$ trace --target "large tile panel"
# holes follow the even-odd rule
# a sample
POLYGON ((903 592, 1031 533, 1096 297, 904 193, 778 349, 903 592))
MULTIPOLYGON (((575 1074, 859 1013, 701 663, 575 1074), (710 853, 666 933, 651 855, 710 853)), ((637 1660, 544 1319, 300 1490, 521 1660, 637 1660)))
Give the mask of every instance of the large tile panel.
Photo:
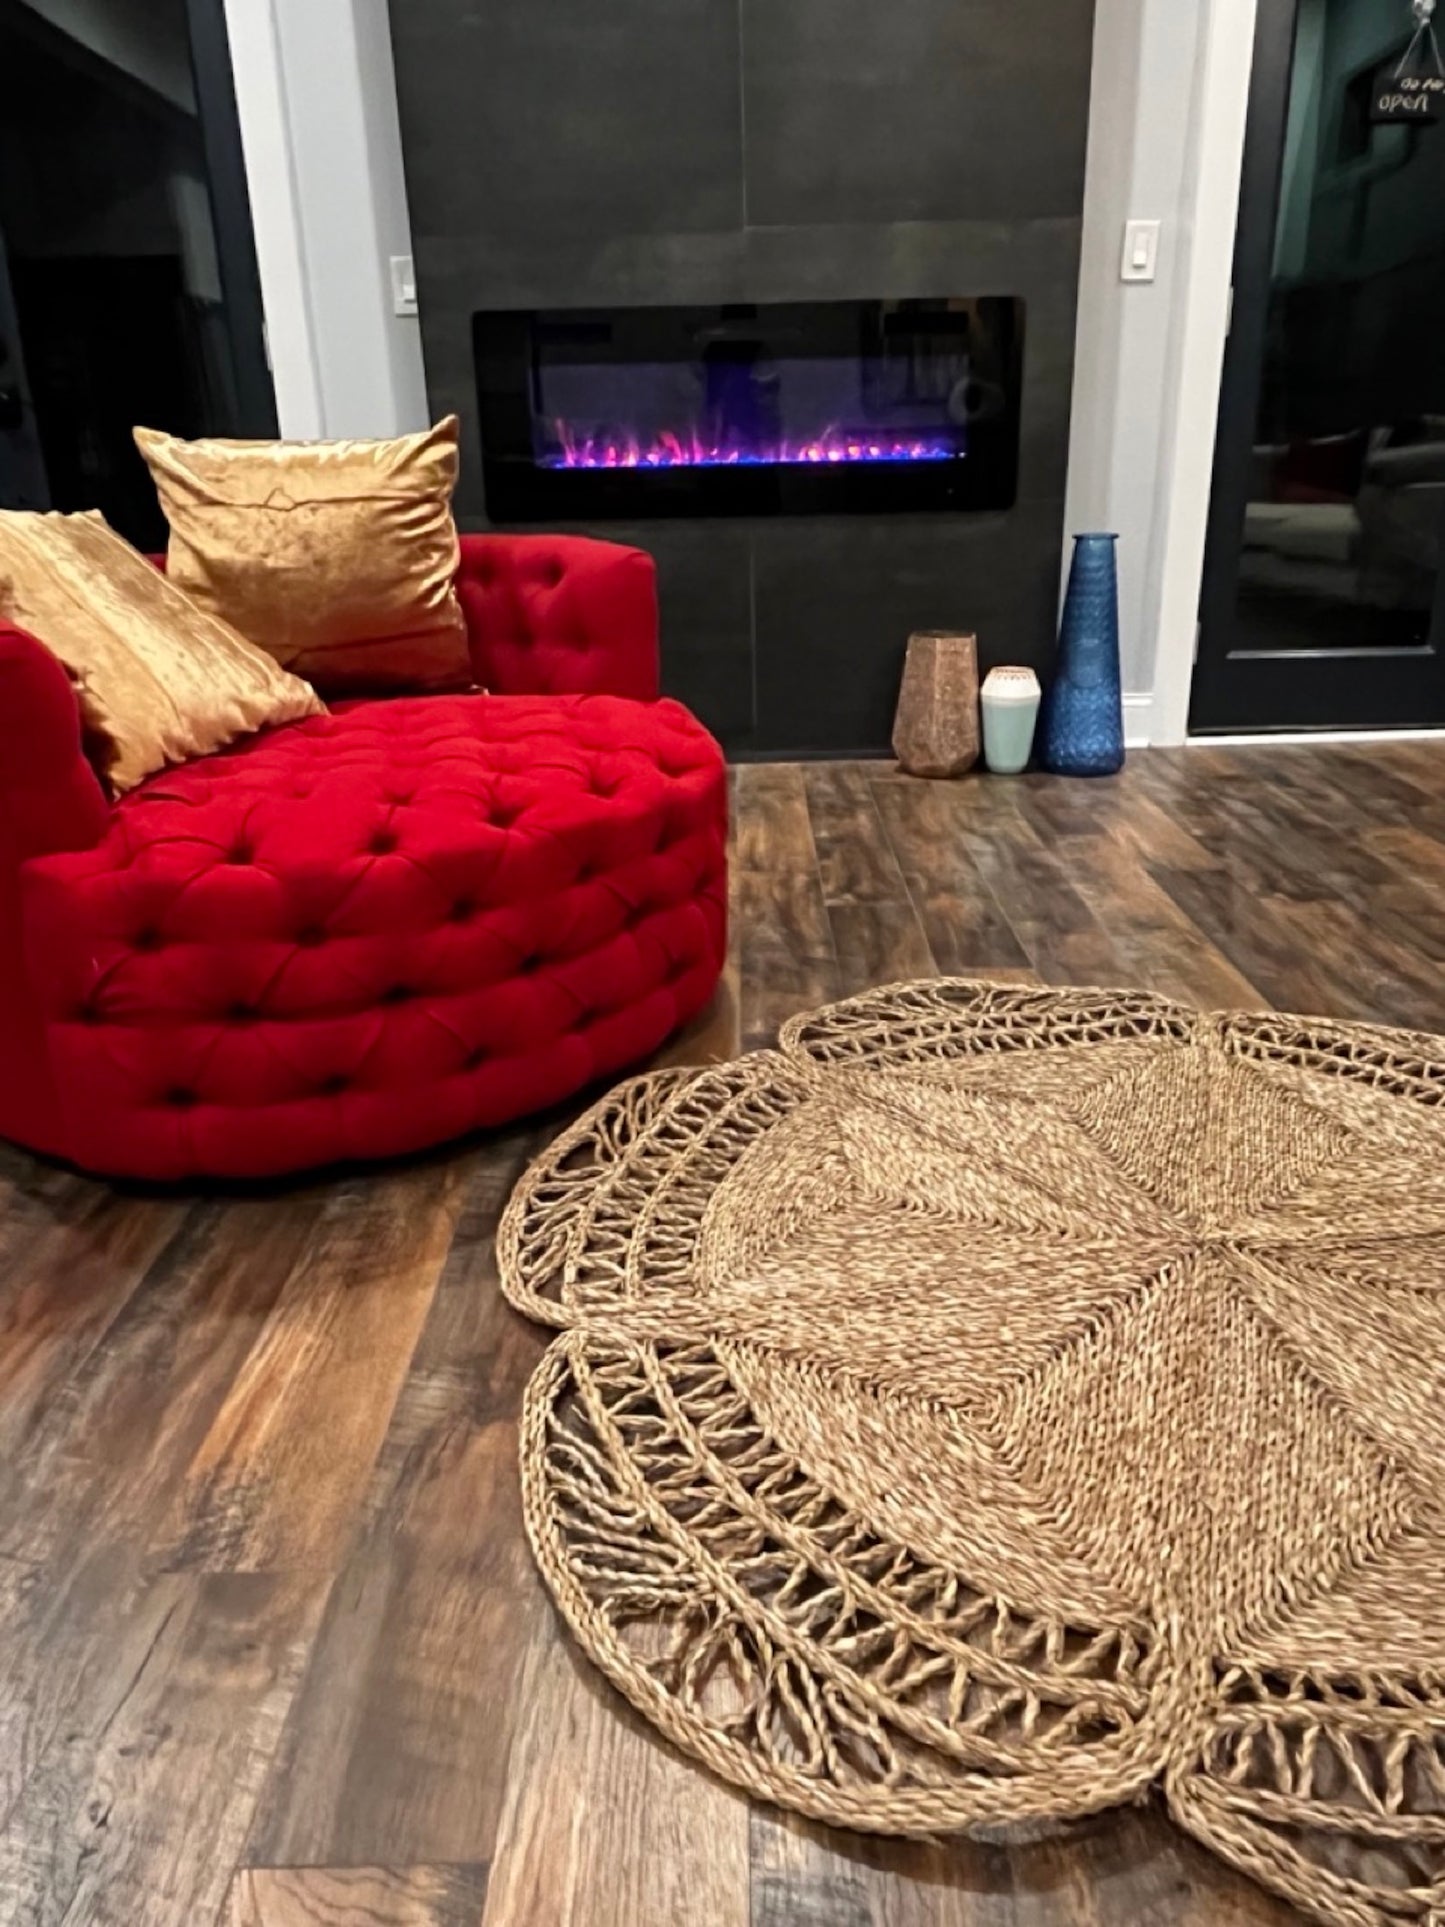
POLYGON ((743 85, 748 222, 788 225, 879 220, 1026 219, 1078 212, 1087 123, 1093 0, 793 0, 742 0, 743 85))
POLYGON ((741 127, 737 0, 404 0, 392 0, 391 19, 410 203, 418 231, 494 236, 568 236, 717 229, 742 219, 741 127))
POLYGON ((907 635, 916 628, 953 628, 978 634, 981 670, 1000 662, 1029 662, 1043 670, 1051 655, 1058 597, 1062 502, 1035 502, 1004 515, 848 519, 757 525, 754 548, 758 714, 756 748, 781 755, 801 751, 852 753, 884 750, 888 745, 907 635))

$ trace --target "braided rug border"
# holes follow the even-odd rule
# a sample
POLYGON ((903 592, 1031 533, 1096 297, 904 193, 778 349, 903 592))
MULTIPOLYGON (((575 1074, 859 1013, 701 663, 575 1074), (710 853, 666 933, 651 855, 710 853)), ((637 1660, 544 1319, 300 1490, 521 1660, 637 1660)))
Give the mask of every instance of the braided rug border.
MULTIPOLYGON (((497 1232, 503 1293, 528 1318, 559 1331, 525 1391, 519 1449, 526 1532, 544 1581, 577 1641, 630 1703, 684 1752, 753 1795, 848 1829, 915 1836, 1028 1820, 1073 1818, 1130 1800, 1159 1781, 1175 1821, 1231 1863, 1318 1919, 1358 1927, 1445 1927, 1445 1650, 1431 1649, 1407 1666, 1375 1660, 1363 1646, 1346 1673, 1192 1653, 1175 1622, 1040 1610, 929 1560, 768 1434, 747 1389, 761 1367, 746 1332, 713 1330, 690 1273, 720 1180, 824 1093, 888 1072, 947 1085, 961 1066, 995 1053, 1221 1051, 1327 1122, 1336 1088, 1348 1129, 1399 1099, 1406 1153, 1445 1121, 1445 1039, 1422 1033, 1269 1012, 1203 1013, 1147 993, 932 979, 885 987, 788 1020, 777 1046, 721 1066, 653 1072, 618 1086, 560 1135, 517 1182, 497 1232), (649 1601, 677 1638, 655 1650, 621 1636, 647 1624, 649 1601), (738 1687, 725 1717, 707 1713, 714 1680, 738 1687), (1378 1866, 1393 1852, 1403 1872, 1386 1884, 1378 1866)), ((1445 1536, 1411 1464, 1391 1461, 1405 1524, 1379 1524, 1380 1543, 1418 1533, 1422 1565, 1445 1536)), ((1438 1263, 1438 1231, 1409 1231, 1438 1263)))

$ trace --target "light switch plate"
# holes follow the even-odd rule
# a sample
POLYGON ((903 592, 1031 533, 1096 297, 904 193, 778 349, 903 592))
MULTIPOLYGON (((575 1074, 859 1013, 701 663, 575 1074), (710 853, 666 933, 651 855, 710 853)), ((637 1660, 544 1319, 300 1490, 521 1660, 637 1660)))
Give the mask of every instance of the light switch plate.
POLYGON ((1156 278, 1160 229, 1159 220, 1134 219, 1126 222, 1120 273, 1121 279, 1127 282, 1151 282, 1156 278))
POLYGON ((395 315, 401 316, 415 316, 418 312, 417 292, 413 259, 411 255, 390 257, 390 273, 395 315))

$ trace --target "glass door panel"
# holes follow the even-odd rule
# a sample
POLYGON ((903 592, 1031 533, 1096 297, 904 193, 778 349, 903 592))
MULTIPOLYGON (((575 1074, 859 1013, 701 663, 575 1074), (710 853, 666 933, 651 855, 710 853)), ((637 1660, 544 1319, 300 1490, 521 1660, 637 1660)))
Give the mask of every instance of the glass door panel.
POLYGON ((1413 724, 1445 720, 1445 595, 1445 123, 1385 124, 1373 117, 1381 80, 1398 66, 1415 26, 1407 0, 1261 0, 1236 262, 1234 312, 1223 387, 1191 726, 1199 728, 1413 724))

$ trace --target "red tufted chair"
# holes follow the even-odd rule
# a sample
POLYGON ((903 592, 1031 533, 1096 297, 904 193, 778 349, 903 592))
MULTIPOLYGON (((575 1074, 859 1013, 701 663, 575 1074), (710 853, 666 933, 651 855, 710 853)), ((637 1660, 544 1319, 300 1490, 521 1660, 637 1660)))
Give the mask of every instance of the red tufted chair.
POLYGON ((81 753, 78 711, 64 669, 29 635, 0 626, 0 1134, 100 1172, 154 1178, 258 1175, 406 1151, 555 1102, 645 1056, 710 998, 725 955, 726 774, 718 746, 681 705, 657 698, 657 628, 653 563, 641 552, 580 538, 464 536, 457 584, 482 694, 351 703, 156 775, 111 805, 81 753))

